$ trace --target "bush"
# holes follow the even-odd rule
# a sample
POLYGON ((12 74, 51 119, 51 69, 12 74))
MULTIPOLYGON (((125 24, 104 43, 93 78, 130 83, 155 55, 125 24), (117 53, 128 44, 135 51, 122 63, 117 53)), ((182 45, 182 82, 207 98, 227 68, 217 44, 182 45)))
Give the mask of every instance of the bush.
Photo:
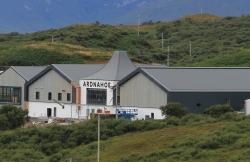
POLYGON ((240 121, 244 120, 245 116, 242 115, 237 113, 238 112, 228 112, 220 116, 220 119, 230 121, 240 121))
POLYGON ((162 115, 166 115, 173 116, 181 118, 183 116, 187 115, 189 112, 187 108, 181 107, 183 106, 179 103, 169 103, 165 106, 161 106, 160 109, 162 113, 162 115))
POLYGON ((180 122, 180 119, 174 116, 170 116, 166 118, 166 123, 167 125, 171 125, 178 126, 180 122))
POLYGON ((0 130, 14 129, 23 126, 28 120, 29 122, 28 111, 29 110, 23 110, 22 108, 18 108, 15 106, 8 104, 7 105, 3 105, 0 109, 0 124, 2 124, 5 126, 0 127, 0 130))
POLYGON ((234 112, 234 110, 228 105, 223 105, 217 104, 219 105, 214 105, 211 107, 206 109, 205 112, 207 114, 213 117, 217 118, 221 116, 222 115, 223 115, 228 112, 234 112))

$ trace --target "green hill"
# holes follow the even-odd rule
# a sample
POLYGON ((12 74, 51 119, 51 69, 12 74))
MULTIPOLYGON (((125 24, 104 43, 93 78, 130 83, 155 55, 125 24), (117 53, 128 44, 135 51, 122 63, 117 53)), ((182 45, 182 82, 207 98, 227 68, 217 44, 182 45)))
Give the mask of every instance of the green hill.
MULTIPOLYGON (((177 162, 183 161, 198 162, 228 162, 249 161, 250 157, 250 146, 249 142, 250 138, 250 117, 246 117, 235 113, 227 113, 218 118, 214 118, 204 115, 198 115, 190 114, 181 118, 169 117, 164 120, 151 120, 131 121, 111 119, 101 120, 100 129, 101 138, 100 147, 100 161, 119 162, 146 162, 144 161, 153 162, 166 162, 170 161, 177 162)), ((68 161, 71 157, 73 161, 88 162, 97 161, 97 120, 93 119, 82 123, 67 126, 53 125, 23 128, 8 131, 0 132, 0 161, 15 161, 22 162, 26 161, 35 162, 61 162, 68 161)))
POLYGON ((196 15, 188 15, 178 20, 170 22, 159 22, 155 23, 151 21, 142 23, 140 27, 140 35, 138 35, 138 26, 125 25, 113 26, 96 22, 96 24, 77 24, 63 28, 57 29, 52 29, 33 33, 21 34, 14 32, 7 34, 0 34, 0 66, 19 65, 47 65, 53 63, 96 63, 107 61, 114 50, 127 50, 134 62, 155 63, 167 64, 168 54, 170 59, 170 66, 248 66, 248 59, 250 43, 250 32, 248 28, 250 24, 250 15, 239 17, 225 17, 223 18, 212 15, 204 14, 198 14, 196 15), (233 60, 223 58, 239 58, 236 65, 233 60), (142 61, 141 58, 142 54, 146 55, 142 61), (243 54, 245 55, 244 59, 240 56, 243 54), (171 48, 168 53, 168 46, 171 48), (53 36, 53 44, 52 41, 52 34, 53 36))

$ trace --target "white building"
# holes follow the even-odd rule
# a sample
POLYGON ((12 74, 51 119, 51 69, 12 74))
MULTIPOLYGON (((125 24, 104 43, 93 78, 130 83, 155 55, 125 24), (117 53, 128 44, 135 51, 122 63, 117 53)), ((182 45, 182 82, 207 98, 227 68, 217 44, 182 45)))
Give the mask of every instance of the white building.
POLYGON ((90 75, 96 72, 105 65, 79 64, 52 64, 39 73, 29 81, 25 85, 25 91, 26 89, 25 97, 25 101, 28 103, 26 108, 29 109, 29 116, 34 117, 39 117, 41 116, 46 117, 77 118, 81 115, 81 112, 79 104, 81 103, 80 100, 81 93, 79 84, 79 78, 90 75), (64 104, 64 108, 60 105, 64 104))
POLYGON ((126 51, 115 51, 113 55, 109 61, 104 67, 94 74, 90 76, 83 78, 78 82, 81 87, 81 104, 86 106, 81 106, 82 111, 86 110, 83 115, 87 116, 89 118, 90 113, 98 112, 96 110, 101 108, 102 112, 108 111, 113 114, 117 113, 116 112, 116 99, 119 104, 119 93, 116 97, 116 90, 115 86, 117 85, 118 81, 133 71, 137 68, 131 61, 126 51))

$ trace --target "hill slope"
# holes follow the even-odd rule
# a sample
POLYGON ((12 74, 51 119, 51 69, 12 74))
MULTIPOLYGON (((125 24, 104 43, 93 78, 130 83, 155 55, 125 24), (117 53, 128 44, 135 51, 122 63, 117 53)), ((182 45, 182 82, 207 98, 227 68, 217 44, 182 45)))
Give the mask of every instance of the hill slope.
MULTIPOLYGON (((250 117, 246 117, 235 113, 228 113, 217 118, 213 118, 205 115, 198 115, 190 114, 181 118, 169 117, 164 120, 158 120, 129 121, 118 119, 101 120, 101 127, 100 132, 101 136, 100 149, 100 161, 108 161, 112 162, 131 161, 145 162, 166 161, 214 162, 235 161, 250 161, 250 154, 249 156, 250 147, 249 143, 250 137, 250 131, 249 127, 250 121, 250 117)), ((21 128, 15 130, 0 132, 0 161, 11 161, 52 162, 64 162, 71 158, 75 161, 90 162, 97 160, 97 120, 90 120, 82 123, 65 126, 52 125, 50 126, 21 128)))
POLYGON ((0 34, 0 66, 21 65, 47 65, 53 63, 94 63, 93 60, 97 60, 96 64, 102 60, 108 60, 113 51, 118 50, 126 50, 134 62, 167 64, 169 58, 169 66, 250 66, 248 61, 250 42, 250 33, 248 29, 250 25, 250 15, 239 17, 241 18, 229 17, 222 18, 217 16, 205 14, 198 14, 196 15, 188 15, 178 20, 161 23, 155 23, 150 21, 141 26, 138 36, 138 26, 128 25, 114 26, 97 23, 95 24, 81 24, 73 25, 58 29, 53 29, 27 34, 21 34, 14 32, 7 34, 0 34), (239 61, 230 60, 224 58, 234 58, 236 56, 239 61), (212 64, 203 63, 203 61, 210 62, 212 64), (245 55, 243 60, 242 54, 245 55), (39 56, 40 60, 36 61, 39 56))

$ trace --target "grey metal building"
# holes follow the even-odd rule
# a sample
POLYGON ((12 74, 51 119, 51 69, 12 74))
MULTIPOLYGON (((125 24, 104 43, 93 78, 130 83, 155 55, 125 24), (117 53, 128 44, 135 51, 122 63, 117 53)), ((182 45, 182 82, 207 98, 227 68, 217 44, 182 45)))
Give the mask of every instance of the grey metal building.
POLYGON ((24 84, 45 68, 45 66, 11 66, 6 70, 2 73, 0 75, 0 106, 4 105, 5 104, 11 104, 24 108, 25 103, 24 102, 24 84))
MULTIPOLYGON (((52 64, 46 68, 35 76, 32 79, 25 83, 25 100, 28 104, 27 110, 29 108, 29 116, 45 116, 50 117, 55 116, 53 117, 61 116, 65 117, 72 113, 70 110, 69 105, 65 110, 61 110, 62 109, 56 102, 68 104, 80 104, 80 99, 81 93, 79 83, 79 79, 84 76, 86 77, 96 72, 101 69, 105 65, 99 64, 52 64), (60 107, 59 112, 57 107, 60 107)), ((78 107, 74 105, 74 112, 73 117, 78 117, 78 107)))
POLYGON ((217 104, 228 104, 236 110, 241 110, 244 106, 244 101, 250 98, 250 68, 197 68, 159 67, 161 68, 153 67, 147 67, 143 68, 139 68, 121 80, 118 84, 120 86, 120 102, 123 106, 146 107, 158 108, 163 105, 165 105, 170 102, 180 102, 184 107, 188 108, 191 113, 196 113, 203 114, 205 109, 217 104))

